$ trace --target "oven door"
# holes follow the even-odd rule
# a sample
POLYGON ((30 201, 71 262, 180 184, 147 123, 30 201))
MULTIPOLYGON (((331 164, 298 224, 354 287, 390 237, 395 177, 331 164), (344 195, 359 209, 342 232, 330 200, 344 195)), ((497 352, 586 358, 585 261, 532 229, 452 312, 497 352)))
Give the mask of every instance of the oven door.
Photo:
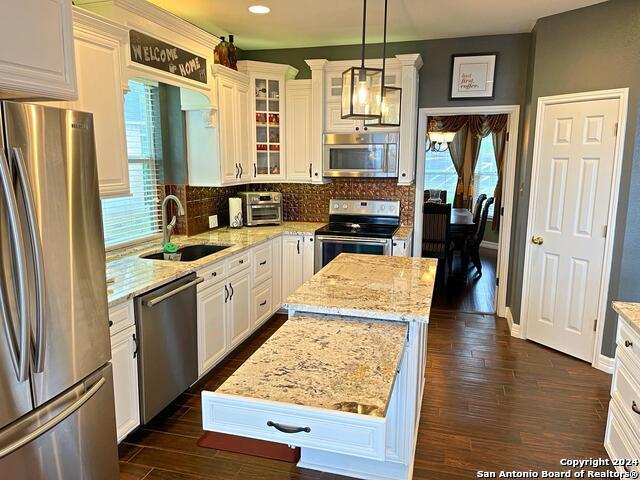
POLYGON ((347 237, 343 236, 334 236, 316 235, 315 258, 315 272, 317 272, 341 253, 367 254, 376 255, 391 255, 392 239, 347 237))
POLYGON ((246 225, 250 226, 268 224, 277 224, 281 223, 282 215, 282 211, 281 204, 270 203, 268 204, 253 204, 247 205, 246 225))
POLYGON ((323 176, 328 177, 397 177, 398 164, 397 153, 397 145, 393 143, 378 144, 324 144, 324 155, 323 176))

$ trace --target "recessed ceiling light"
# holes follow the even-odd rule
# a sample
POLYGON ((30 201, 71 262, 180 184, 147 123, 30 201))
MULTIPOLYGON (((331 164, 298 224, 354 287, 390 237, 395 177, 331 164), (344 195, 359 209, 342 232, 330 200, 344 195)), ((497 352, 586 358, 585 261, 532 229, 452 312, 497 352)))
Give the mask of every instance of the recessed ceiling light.
POLYGON ((253 5, 248 8, 248 9, 251 13, 258 14, 266 14, 270 12, 270 8, 266 6, 260 5, 253 5))

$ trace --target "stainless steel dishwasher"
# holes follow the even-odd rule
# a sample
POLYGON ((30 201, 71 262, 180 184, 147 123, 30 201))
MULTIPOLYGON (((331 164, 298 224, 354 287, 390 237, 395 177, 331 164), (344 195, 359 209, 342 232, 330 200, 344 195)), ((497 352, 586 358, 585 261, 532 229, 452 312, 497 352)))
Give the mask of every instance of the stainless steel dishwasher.
POLYGON ((197 380, 197 284, 204 280, 190 274, 134 299, 138 338, 138 358, 141 414, 142 424, 148 422, 197 380))

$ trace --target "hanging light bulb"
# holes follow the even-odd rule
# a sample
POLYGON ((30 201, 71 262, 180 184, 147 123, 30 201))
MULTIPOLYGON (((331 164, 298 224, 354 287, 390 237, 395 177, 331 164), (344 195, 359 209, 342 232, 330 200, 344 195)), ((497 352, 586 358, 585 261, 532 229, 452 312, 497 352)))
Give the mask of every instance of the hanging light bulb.
POLYGON ((400 126, 401 116, 401 107, 402 89, 397 87, 389 87, 384 85, 386 61, 387 20, 387 0, 385 0, 384 9, 384 28, 383 51, 382 86, 381 96, 377 100, 380 104, 380 116, 372 120, 365 120, 365 125, 370 126, 400 126))
POLYGON ((362 41, 362 55, 360 67, 352 67, 345 71, 342 76, 342 87, 341 118, 346 119, 350 118, 367 119, 379 119, 380 116, 381 100, 383 96, 382 88, 383 80, 383 69, 373 68, 365 68, 366 11, 367 9, 367 0, 363 0, 364 5, 363 14, 362 41))
POLYGON ((455 139, 456 132, 442 131, 438 131, 437 122, 432 118, 429 123, 429 129, 427 139, 427 150, 430 150, 434 152, 443 152, 448 150, 449 144, 455 139))

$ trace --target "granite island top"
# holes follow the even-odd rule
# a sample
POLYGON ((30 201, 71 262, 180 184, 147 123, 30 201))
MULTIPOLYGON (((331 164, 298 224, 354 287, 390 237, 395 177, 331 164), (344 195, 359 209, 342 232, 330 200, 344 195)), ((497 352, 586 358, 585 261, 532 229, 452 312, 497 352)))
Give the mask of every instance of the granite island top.
POLYGON ((636 330, 636 332, 640 333, 640 303, 630 302, 615 301, 611 303, 614 309, 614 310, 630 324, 630 326, 636 330))
POLYGON ((417 321, 428 322, 437 265, 437 259, 406 257, 397 257, 342 253, 283 301, 284 307, 294 311, 398 321, 417 321))
POLYGON ((325 318, 320 316, 300 315, 289 319, 238 369, 215 392, 219 393, 381 417, 385 416, 399 364, 401 360, 408 327, 407 323, 337 318, 325 318))
POLYGON ((221 228, 190 237, 178 235, 172 236, 172 242, 180 246, 200 244, 232 245, 228 248, 192 262, 181 262, 154 260, 140 258, 141 254, 160 252, 162 240, 157 239, 130 247, 114 250, 107 253, 106 265, 109 308, 113 306, 165 284, 220 260, 238 253, 283 234, 312 234, 325 223, 313 222, 284 222, 281 226, 244 227, 239 229, 221 228))

